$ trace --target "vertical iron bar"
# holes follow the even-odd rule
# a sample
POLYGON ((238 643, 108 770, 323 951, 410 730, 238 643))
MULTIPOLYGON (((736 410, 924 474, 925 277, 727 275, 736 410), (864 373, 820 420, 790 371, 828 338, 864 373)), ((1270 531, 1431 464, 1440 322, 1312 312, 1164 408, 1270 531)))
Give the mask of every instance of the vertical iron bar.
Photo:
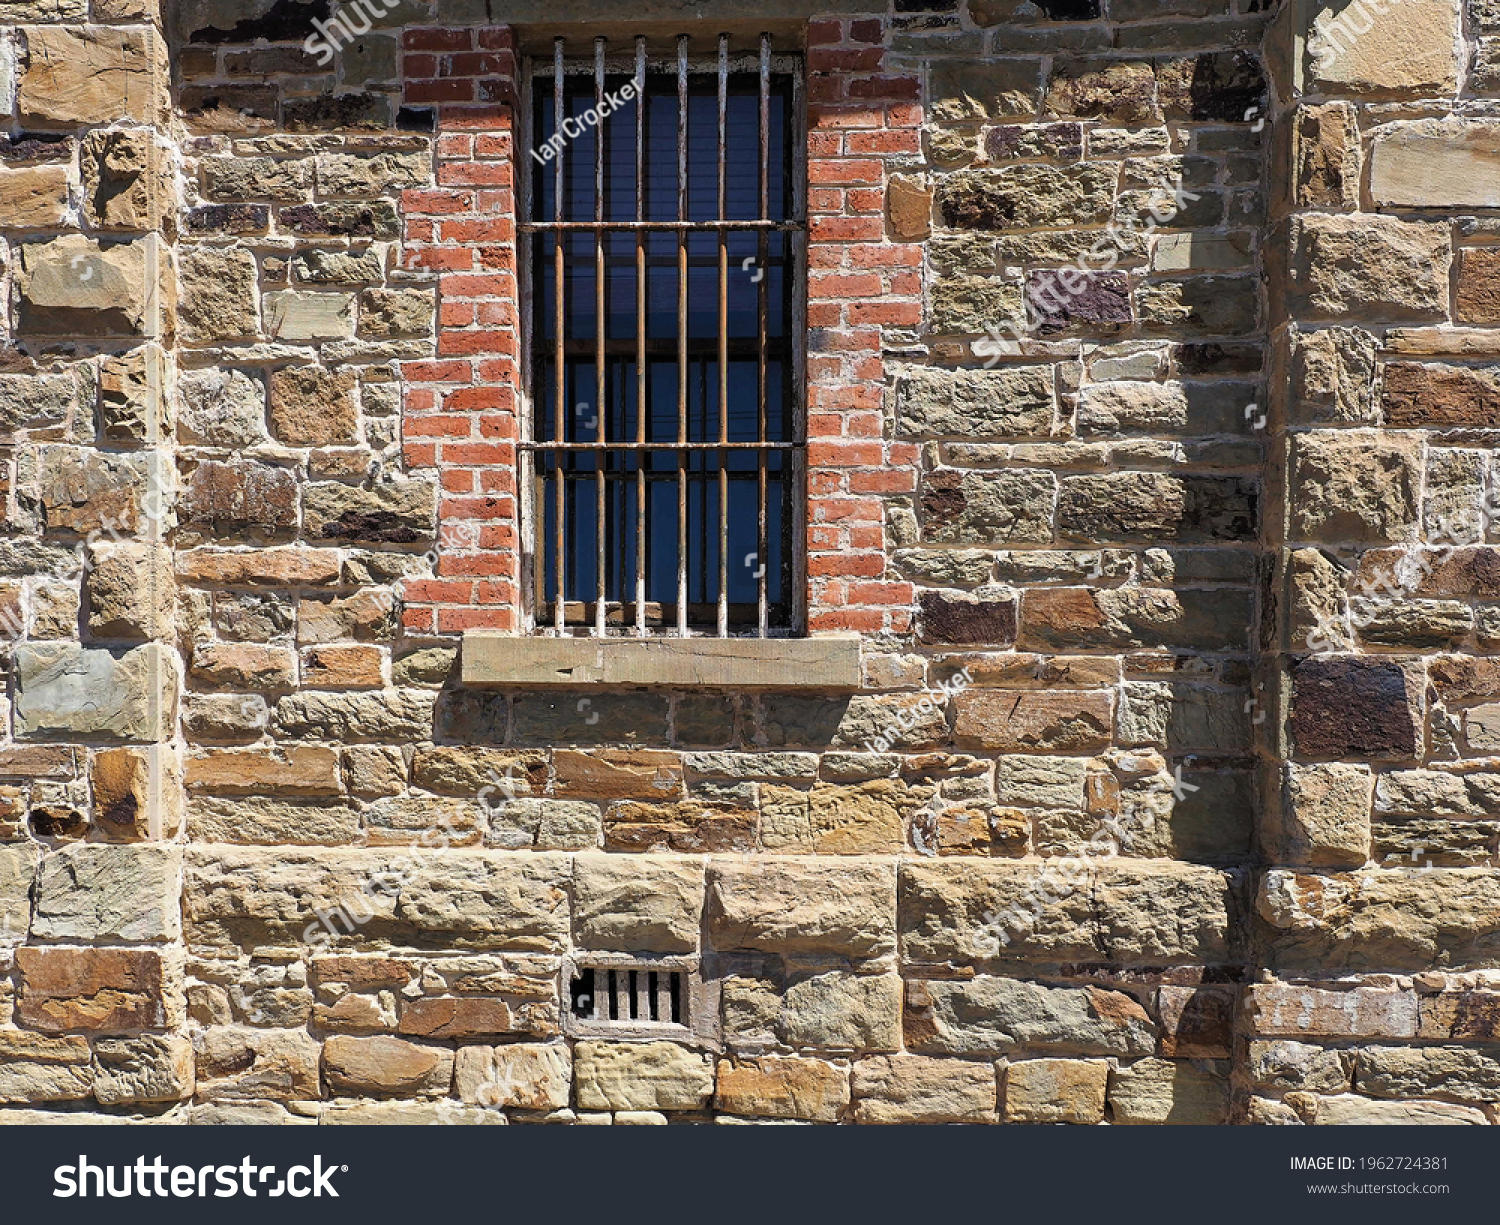
MULTIPOLYGON (((763 271, 758 286, 757 317, 757 384, 758 442, 768 441, 768 369, 767 358, 769 319, 769 237, 763 228, 758 235, 758 267, 763 271)), ((757 453, 758 576, 757 613, 758 635, 763 638, 768 636, 769 542, 767 453, 763 449, 757 453)), ((761 35, 759 85, 759 173, 760 179, 759 220, 770 220, 770 35, 761 35)))
MULTIPOLYGON (((686 230, 680 230, 678 241, 678 320, 679 342, 678 365, 678 442, 688 441, 688 236, 686 230)), ((687 221, 689 212, 688 165, 689 104, 688 99, 688 36, 683 35, 678 38, 678 91, 679 107, 678 140, 679 196, 678 205, 679 221, 687 221)), ((677 616, 679 636, 686 637, 688 632, 688 538, 687 451, 678 448, 678 587, 677 616)))
MULTIPOLYGON (((605 334, 607 316, 605 242, 605 233, 602 227, 596 231, 596 329, 595 445, 594 458, 596 493, 596 583, 595 635, 602 638, 605 634, 606 570, 606 487, 604 469, 606 458, 607 426, 605 334)), ((605 120, 601 119, 592 130, 596 149, 595 166, 595 221, 604 221, 605 120)), ((606 39, 598 36, 595 40, 595 111, 602 116, 605 88, 605 61, 606 39)))
MULTIPOLYGON (((646 441, 647 397, 647 262, 644 230, 638 228, 636 238, 637 285, 637 413, 636 442, 643 445, 646 441)), ((644 451, 635 456, 637 495, 635 613, 637 636, 645 637, 646 563, 646 507, 647 487, 645 466, 649 458, 644 451)), ((636 218, 639 223, 645 220, 646 60, 646 38, 642 36, 636 39, 636 218)))
MULTIPOLYGON (((721 444, 728 444, 728 229, 723 223, 727 222, 727 117, 729 35, 721 34, 719 40, 718 83, 718 213, 721 224, 718 233, 719 244, 718 359, 719 439, 721 444)), ((718 636, 728 637, 728 452, 720 449, 716 454, 718 465, 719 509, 719 571, 718 636)))
MULTIPOLYGON (((560 230, 555 237, 555 393, 554 440, 559 443, 565 441, 565 421, 566 385, 564 284, 566 276, 565 235, 560 230)), ((565 578, 566 538, 565 518, 566 502, 564 462, 568 462, 566 451, 554 452, 555 503, 556 519, 554 524, 556 600, 554 622, 557 635, 565 633, 566 582, 565 578)), ((563 135, 565 114, 564 89, 564 40, 559 37, 554 43, 554 137, 563 135)), ((564 162, 566 142, 560 140, 555 167, 555 221, 563 222, 565 185, 564 162)))

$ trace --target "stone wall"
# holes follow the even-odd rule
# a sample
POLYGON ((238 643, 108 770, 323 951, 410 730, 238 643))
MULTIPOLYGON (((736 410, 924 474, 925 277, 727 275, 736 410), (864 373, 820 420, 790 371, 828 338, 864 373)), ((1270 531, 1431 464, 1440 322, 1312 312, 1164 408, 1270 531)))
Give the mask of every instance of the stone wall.
POLYGON ((1495 180, 1486 12, 1423 0, 1422 42, 1398 15, 1319 70, 1303 36, 1317 12, 1191 0, 941 0, 804 18, 811 142, 810 395, 813 627, 864 633, 864 688, 852 694, 658 689, 466 690, 455 667, 465 629, 523 627, 514 471, 519 347, 512 130, 518 32, 494 6, 403 0, 325 63, 305 48, 319 4, 55 0, 0 5, 1 223, 7 248, 0 402, 8 524, 0 543, 0 622, 12 667, 0 761, 0 1121, 76 1112, 188 1122, 654 1122, 710 1118, 874 1122, 1490 1122, 1500 1098, 1491 967, 1500 964, 1500 796, 1484 768, 1500 734, 1489 524, 1495 180), (632 965, 680 973, 679 1023, 601 1025, 575 994, 632 965), (1035 332, 1013 344, 1001 327, 1029 304, 1035 332))

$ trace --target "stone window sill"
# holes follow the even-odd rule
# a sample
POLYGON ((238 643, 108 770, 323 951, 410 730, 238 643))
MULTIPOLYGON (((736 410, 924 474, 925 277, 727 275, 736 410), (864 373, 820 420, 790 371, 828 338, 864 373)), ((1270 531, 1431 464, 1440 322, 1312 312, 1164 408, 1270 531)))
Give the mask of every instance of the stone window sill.
POLYGON ((522 637, 486 631, 469 631, 464 634, 461 677, 465 686, 555 686, 602 685, 776 689, 858 690, 861 686, 860 639, 856 636, 822 636, 804 639, 632 639, 522 637))

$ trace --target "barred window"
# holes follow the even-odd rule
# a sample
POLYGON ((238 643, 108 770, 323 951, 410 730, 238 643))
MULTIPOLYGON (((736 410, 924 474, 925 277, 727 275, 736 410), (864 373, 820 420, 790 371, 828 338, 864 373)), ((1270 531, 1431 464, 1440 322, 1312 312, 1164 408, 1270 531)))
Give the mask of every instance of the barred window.
POLYGON ((537 629, 560 634, 792 635, 801 629, 804 455, 805 146, 799 61, 774 53, 769 35, 742 44, 723 34, 701 59, 686 36, 665 44, 639 37, 620 55, 601 37, 588 58, 570 59, 564 39, 530 65, 530 146, 522 156, 531 323, 527 373, 532 431, 521 446, 531 546, 527 571, 537 629))

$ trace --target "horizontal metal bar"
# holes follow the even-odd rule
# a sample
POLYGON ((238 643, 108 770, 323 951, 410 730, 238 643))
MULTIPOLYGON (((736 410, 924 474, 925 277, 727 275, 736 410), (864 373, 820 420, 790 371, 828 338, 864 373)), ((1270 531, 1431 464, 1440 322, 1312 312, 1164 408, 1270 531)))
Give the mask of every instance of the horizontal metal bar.
POLYGON ((760 451, 779 450, 792 451, 800 449, 800 444, 788 442, 688 442, 638 443, 618 441, 603 442, 575 442, 523 441, 516 444, 520 450, 541 451, 566 451, 607 453, 621 451, 643 452, 654 451, 667 453, 677 451, 760 451))
MULTIPOLYGON (((759 71, 761 60, 758 52, 733 52, 729 62, 730 76, 741 76, 759 71)), ((605 68, 608 75, 634 76, 637 65, 636 57, 622 53, 605 56, 605 68)), ((675 76, 680 64, 675 53, 671 58, 648 58, 645 62, 647 75, 675 76)), ((718 72, 718 60, 710 54, 702 56, 689 56, 688 71, 691 76, 711 76, 718 72)), ((769 58, 770 71, 777 76, 787 76, 799 70, 801 65, 798 57, 778 53, 769 58)), ((594 71, 594 60, 568 57, 563 63, 562 72, 565 77, 591 75, 594 71)), ((554 62, 538 61, 531 70, 534 78, 550 78, 557 74, 554 62)))
POLYGON ((617 230, 624 232, 633 232, 639 230, 716 232, 722 230, 801 232, 807 224, 801 221, 739 220, 684 221, 678 220, 640 221, 633 220, 597 221, 538 221, 521 223, 519 228, 522 232, 617 230))

